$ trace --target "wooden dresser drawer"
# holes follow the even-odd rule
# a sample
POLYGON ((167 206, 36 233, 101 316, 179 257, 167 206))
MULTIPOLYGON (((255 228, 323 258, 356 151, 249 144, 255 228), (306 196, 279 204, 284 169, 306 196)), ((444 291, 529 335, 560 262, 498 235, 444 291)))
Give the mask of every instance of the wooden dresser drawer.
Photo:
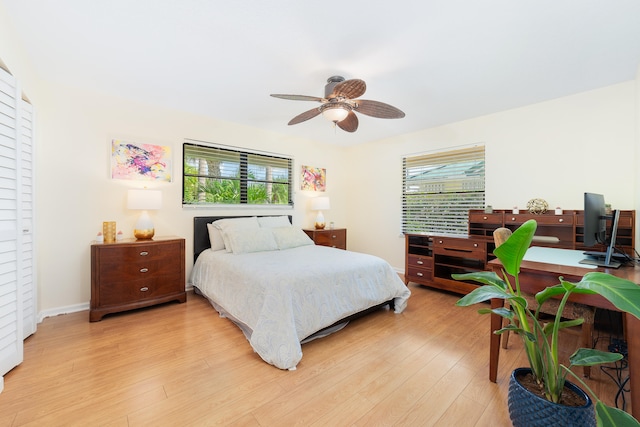
POLYGON ((551 215, 549 214, 545 215, 523 214, 516 215, 510 214, 505 214, 505 225, 520 225, 528 220, 533 219, 540 225, 556 225, 569 226, 574 223, 574 214, 551 215))
POLYGON ((146 299, 158 297, 174 293, 179 293, 185 287, 181 283, 185 279, 178 276, 180 275, 173 273, 165 276, 157 276, 135 280, 117 281, 111 281, 108 286, 102 287, 100 291, 100 304, 104 307, 114 305, 139 302, 146 299))
POLYGON ((469 214, 469 222, 476 223, 481 223, 494 224, 500 227, 503 223, 503 212, 495 213, 497 212, 491 213, 486 213, 474 212, 469 214))
POLYGON ((145 262, 149 260, 160 260, 173 258, 180 250, 180 242, 168 242, 164 244, 155 245, 151 244, 143 244, 120 247, 113 245, 106 246, 101 250, 100 257, 102 262, 130 263, 131 262, 145 262))
POLYGON ((327 246, 342 249, 346 249, 346 229, 342 228, 343 229, 327 229, 323 230, 307 229, 303 231, 314 241, 316 245, 327 246))
POLYGON ((409 266, 406 273, 407 277, 406 278, 410 281, 417 281, 418 283, 422 280, 426 280, 428 281, 432 280, 433 276, 433 272, 431 269, 427 269, 414 267, 409 266))
POLYGON ((440 237, 434 237, 434 256, 441 255, 482 259, 486 258, 486 246, 484 242, 480 242, 472 239, 462 237, 458 238, 440 237))
POLYGON ((409 267, 424 268, 432 269, 433 259, 434 258, 425 256, 412 254, 407 254, 407 262, 409 267))

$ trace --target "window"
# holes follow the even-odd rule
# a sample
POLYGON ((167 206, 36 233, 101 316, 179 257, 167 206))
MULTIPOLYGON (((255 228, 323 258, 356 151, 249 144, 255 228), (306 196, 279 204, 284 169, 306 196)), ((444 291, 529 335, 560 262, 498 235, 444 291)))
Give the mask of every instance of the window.
POLYGON ((484 145, 470 148, 403 157, 403 202, 402 227, 404 233, 422 232, 436 234, 468 234, 468 210, 483 208, 485 203, 485 160, 484 145))
POLYGON ((293 206, 292 197, 292 158, 264 153, 251 152, 235 148, 209 145, 198 143, 184 142, 183 147, 183 205, 208 205, 215 204, 238 205, 268 205, 293 206))

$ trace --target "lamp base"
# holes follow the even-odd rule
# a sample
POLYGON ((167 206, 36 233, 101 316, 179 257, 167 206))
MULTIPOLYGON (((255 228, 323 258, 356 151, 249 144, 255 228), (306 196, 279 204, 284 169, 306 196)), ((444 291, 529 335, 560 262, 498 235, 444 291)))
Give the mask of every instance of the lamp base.
POLYGON ((135 229, 133 230, 134 238, 135 236, 137 240, 152 240, 153 237, 155 233, 154 227, 149 229, 135 229))
POLYGON ((315 221, 315 229, 324 229, 326 224, 325 221, 324 215, 323 215, 322 211, 318 211, 315 221))

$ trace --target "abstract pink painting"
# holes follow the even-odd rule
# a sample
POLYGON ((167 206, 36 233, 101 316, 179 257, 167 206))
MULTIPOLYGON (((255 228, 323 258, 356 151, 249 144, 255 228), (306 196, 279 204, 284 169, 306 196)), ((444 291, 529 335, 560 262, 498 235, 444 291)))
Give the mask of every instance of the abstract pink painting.
POLYGON ((307 166, 302 166, 301 179, 301 190, 305 190, 318 191, 324 192, 326 189, 326 169, 322 168, 318 168, 307 166))
POLYGON ((145 180, 162 181, 171 182, 172 178, 171 169, 171 147, 148 144, 136 143, 112 139, 111 162, 111 175, 113 179, 145 180))

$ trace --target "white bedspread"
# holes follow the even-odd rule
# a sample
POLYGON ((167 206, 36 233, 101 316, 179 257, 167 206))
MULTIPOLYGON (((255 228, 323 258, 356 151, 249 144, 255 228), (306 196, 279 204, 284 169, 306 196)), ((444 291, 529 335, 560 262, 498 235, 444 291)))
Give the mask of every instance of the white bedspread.
POLYGON ((254 350, 268 363, 282 369, 294 369, 302 357, 301 340, 345 317, 389 300, 394 299, 396 313, 402 312, 406 307, 410 291, 387 262, 375 256, 320 246, 310 245, 283 250, 236 254, 219 251, 206 250, 199 256, 191 274, 191 284, 208 298, 222 315, 227 315, 247 326, 250 330, 245 332, 254 350))

